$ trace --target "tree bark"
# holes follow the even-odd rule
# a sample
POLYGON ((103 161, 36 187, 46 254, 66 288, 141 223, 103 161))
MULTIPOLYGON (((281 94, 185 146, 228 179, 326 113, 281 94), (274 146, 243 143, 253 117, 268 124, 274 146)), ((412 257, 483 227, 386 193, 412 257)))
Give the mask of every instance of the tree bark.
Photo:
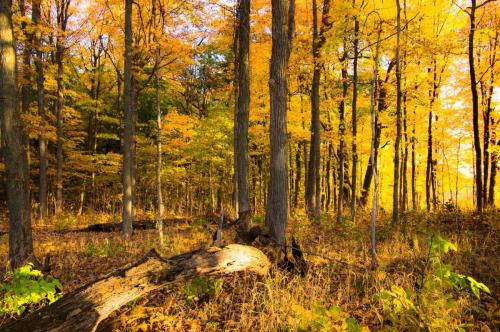
POLYGON ((122 172, 123 192, 122 227, 123 232, 126 237, 130 237, 132 233, 133 207, 133 161, 132 154, 134 135, 134 123, 132 87, 132 62, 131 58, 132 46, 132 0, 126 0, 125 5, 125 40, 124 63, 124 93, 123 97, 124 117, 123 146, 123 168, 122 172))
POLYGON ((22 266, 28 261, 34 261, 31 222, 31 208, 29 192, 29 178, 27 156, 27 137, 22 127, 17 100, 16 61, 16 55, 14 47, 14 42, 12 20, 12 0, 0 0, 0 110, 0 119, 4 144, 3 154, 6 170, 7 203, 9 214, 9 258, 11 266, 15 268, 22 266))
POLYGON ((399 182, 400 152, 401 130, 401 99, 402 95, 401 86, 400 46, 401 24, 401 10, 400 1, 396 0, 397 12, 397 31, 396 54, 396 87, 397 91, 396 114, 396 137, 394 149, 394 165, 393 188, 393 199, 392 222, 392 226, 395 227, 399 224, 399 205, 398 194, 399 182))
POLYGON ((312 4, 313 24, 313 38, 312 45, 313 65, 314 67, 311 88, 311 143, 308 172, 307 172, 306 195, 305 199, 306 203, 306 209, 309 216, 314 218, 318 222, 320 222, 321 207, 320 160, 321 159, 320 148, 321 141, 320 137, 321 133, 320 118, 320 98, 319 93, 322 63, 320 59, 321 50, 326 40, 325 33, 331 28, 332 24, 330 20, 330 0, 324 0, 322 8, 321 29, 318 28, 318 15, 317 0, 313 0, 312 4))
POLYGON ((249 53, 250 39, 250 0, 239 0, 238 17, 238 62, 237 79, 238 85, 236 127, 237 125, 236 136, 236 158, 238 198, 238 212, 241 228, 246 231, 251 228, 252 222, 251 211, 249 201, 248 178, 248 128, 250 101, 249 53))
MULTIPOLYGON (((353 78, 352 80, 353 84, 352 107, 352 167, 351 182, 352 186, 351 191, 351 216, 352 222, 356 222, 356 199, 357 195, 356 191, 357 187, 357 163, 358 159, 357 152, 357 96, 358 70, 358 61, 359 23, 358 17, 354 15, 354 30, 353 53, 354 53, 353 60, 353 78)), ((353 0, 353 7, 355 3, 355 0, 353 0)))
POLYGON ((259 250, 253 247, 232 244, 222 248, 213 247, 205 250, 198 250, 165 259, 153 250, 142 259, 128 267, 119 270, 65 295, 59 300, 50 305, 39 310, 20 320, 11 323, 1 328, 10 331, 95 331, 100 323, 113 312, 129 302, 154 290, 159 288, 166 283, 192 278, 198 275, 218 275, 246 271, 262 275, 267 274, 270 266, 268 258, 259 250))
POLYGON ((479 106, 477 86, 474 61, 474 35, 476 27, 475 17, 477 5, 475 0, 471 0, 471 4, 469 16, 470 21, 470 25, 468 39, 468 56, 470 79, 470 84, 472 95, 473 126, 473 133, 475 157, 475 178, 476 208, 477 212, 481 213, 483 208, 483 196, 482 173, 482 158, 480 142, 479 125, 479 106))
MULTIPOLYGON (((157 207, 157 226, 160 246, 164 246, 163 229, 163 203, 161 179, 162 153, 162 116, 160 100, 160 73, 159 69, 161 60, 160 55, 160 45, 158 39, 158 34, 160 33, 157 29, 156 4, 156 0, 152 0, 152 13, 155 31, 154 34, 154 42, 156 43, 155 58, 155 90, 157 121, 156 150, 156 185, 157 207)), ((160 10, 160 19, 162 14, 160 10)))
POLYGON ((64 40, 65 42, 65 34, 68 18, 69 18, 68 13, 69 5, 71 0, 59 0, 56 2, 57 14, 57 27, 58 25, 56 40, 56 56, 57 72, 56 79, 57 83, 56 102, 56 215, 62 211, 63 197, 63 144, 62 140, 63 112, 63 75, 64 69, 63 64, 63 60, 65 49, 64 40))
POLYGON ((271 236, 279 245, 283 245, 288 218, 288 197, 287 193, 288 187, 287 152, 286 100, 287 92, 287 70, 294 30, 294 15, 295 5, 294 0, 272 0, 272 48, 269 85, 270 89, 270 103, 271 107, 270 116, 270 174, 266 212, 266 224, 269 228, 271 236))
POLYGON ((382 24, 380 24, 377 36, 376 50, 374 60, 374 65, 370 97, 371 130, 372 132, 370 155, 370 161, 372 165, 372 171, 374 179, 374 187, 372 201, 370 236, 370 240, 371 244, 370 248, 371 254, 371 268, 375 269, 379 266, 376 250, 376 229, 378 188, 377 166, 375 157, 377 152, 377 116, 375 112, 376 90, 377 83, 380 42, 380 38, 382 30, 382 24))
POLYGON ((41 34, 39 24, 40 24, 41 0, 34 0, 32 6, 32 20, 35 27, 37 27, 34 36, 34 46, 36 54, 35 64, 36 72, 37 94, 37 104, 38 114, 40 118, 39 149, 39 186, 38 190, 39 208, 39 220, 44 221, 47 216, 47 145, 45 136, 46 126, 47 121, 45 112, 44 83, 43 53, 41 50, 41 34))
POLYGON ((347 54, 345 42, 344 43, 344 52, 341 60, 342 64, 341 74, 342 76, 342 98, 339 105, 339 132, 340 138, 338 154, 339 154, 339 174, 337 208, 337 223, 341 223, 343 212, 343 206, 345 174, 344 164, 345 156, 344 148, 345 140, 345 100, 347 96, 348 85, 347 78, 347 54))

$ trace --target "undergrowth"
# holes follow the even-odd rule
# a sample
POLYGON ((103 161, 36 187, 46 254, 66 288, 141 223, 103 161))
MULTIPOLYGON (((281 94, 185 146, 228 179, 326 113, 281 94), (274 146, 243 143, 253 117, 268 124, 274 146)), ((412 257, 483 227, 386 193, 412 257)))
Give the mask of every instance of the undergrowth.
MULTIPOLYGON (((498 276, 500 272, 497 254, 500 249, 496 214, 487 214, 481 218, 475 215, 448 210, 434 213, 409 213, 405 215, 398 230, 393 230, 388 223, 381 221, 377 226, 377 247, 380 263, 378 271, 367 269, 370 262, 368 216, 361 216, 355 225, 349 220, 337 225, 333 215, 324 215, 320 225, 311 223, 303 214, 291 217, 288 237, 294 236, 302 246, 309 266, 309 272, 304 278, 273 268, 268 277, 257 277, 247 274, 230 275, 217 278, 197 278, 187 282, 169 285, 119 310, 102 323, 105 330, 156 331, 365 331, 369 330, 418 331, 498 330, 500 318, 497 297, 499 289, 498 276)), ((157 235, 154 230, 137 232, 130 240, 124 240, 119 233, 53 233, 46 227, 35 229, 35 251, 42 257, 49 253, 52 257, 54 278, 60 279, 66 291, 70 291, 141 257, 150 249, 157 246, 157 235)), ((212 245, 211 233, 206 230, 210 225, 204 218, 192 223, 165 224, 165 247, 157 248, 165 257, 212 245)), ((3 265, 7 266, 7 238, 3 236, 0 241, 3 265)), ((257 216, 254 221, 261 224, 263 219, 257 216)), ((79 219, 78 226, 86 225, 79 219)))

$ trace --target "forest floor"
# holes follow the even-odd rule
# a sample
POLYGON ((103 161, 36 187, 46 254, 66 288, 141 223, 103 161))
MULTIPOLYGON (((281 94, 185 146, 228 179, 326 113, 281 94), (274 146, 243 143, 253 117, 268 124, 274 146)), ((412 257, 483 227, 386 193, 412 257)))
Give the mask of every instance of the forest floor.
MULTIPOLYGON (((189 282, 171 284, 122 308, 100 324, 100 331, 215 331, 226 330, 235 331, 366 330, 409 329, 426 326, 433 330, 452 329, 458 327, 481 331, 500 330, 500 215, 497 211, 486 214, 482 220, 470 213, 438 212, 434 213, 412 213, 405 216, 399 231, 392 231, 388 217, 381 216, 377 231, 379 268, 376 272, 368 269, 370 263, 368 215, 360 217, 356 225, 347 221, 336 225, 333 218, 326 215, 321 225, 312 224, 304 217, 297 216, 290 220, 289 235, 295 237, 303 248, 310 272, 304 277, 289 274, 276 268, 265 278, 242 274, 213 278, 198 278, 189 282), (427 242, 433 234, 439 234, 457 245, 458 251, 443 254, 442 261, 452 266, 452 270, 473 278, 489 287, 491 295, 482 292, 480 301, 469 291, 430 289, 418 286, 419 279, 423 280, 429 253, 427 242), (376 297, 386 290, 391 290, 394 296, 391 310, 384 310, 383 302, 376 297), (396 285, 408 291, 396 303, 398 289, 396 285), (452 297, 442 303, 438 300, 446 296, 452 297), (406 303, 403 298, 412 299, 413 304, 406 303)), ((131 240, 125 241, 119 233, 71 232, 94 222, 109 222, 113 216, 93 214, 80 217, 69 216, 49 225, 34 225, 34 249, 38 257, 51 256, 52 275, 61 280, 65 293, 94 280, 140 258, 157 245, 157 234, 155 230, 140 230, 135 232, 131 240)), ((212 232, 215 226, 204 218, 195 218, 188 221, 180 219, 165 223, 165 247, 157 250, 165 257, 212 245, 212 232)), ((0 262, 3 276, 7 264, 8 238, 5 234, 0 236, 0 262)), ((1 324, 14 317, 0 318, 1 324)), ((263 222, 263 217, 256 217, 255 222, 263 222)))

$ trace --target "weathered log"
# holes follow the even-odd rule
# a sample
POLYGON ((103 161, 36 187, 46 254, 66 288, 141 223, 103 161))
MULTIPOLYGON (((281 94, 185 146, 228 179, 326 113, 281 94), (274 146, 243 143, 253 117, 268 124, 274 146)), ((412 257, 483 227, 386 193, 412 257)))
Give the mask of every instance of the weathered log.
POLYGON ((22 319, 10 323, 0 328, 5 331, 95 331, 99 323, 113 312, 127 303, 160 287, 165 283, 191 278, 198 275, 214 275, 245 271, 263 275, 267 274, 270 266, 267 256, 257 248, 236 244, 232 244, 221 248, 212 247, 206 250, 199 250, 164 259, 157 252, 153 250, 140 260, 130 266, 118 270, 111 274, 67 294, 54 303, 35 312, 22 319))

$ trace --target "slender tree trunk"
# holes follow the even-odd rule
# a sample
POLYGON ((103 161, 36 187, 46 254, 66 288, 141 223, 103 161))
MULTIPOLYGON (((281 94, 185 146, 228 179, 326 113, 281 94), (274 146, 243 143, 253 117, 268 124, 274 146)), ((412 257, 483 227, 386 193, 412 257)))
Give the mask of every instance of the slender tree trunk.
MULTIPOLYGON (((498 165, 497 167, 498 159, 498 154, 493 152, 492 157, 490 175, 490 181, 488 199, 488 204, 492 207, 494 206, 495 202, 495 193, 496 177, 497 171, 498 165)), ((500 146, 500 141, 499 140, 496 144, 500 146)))
POLYGON ((238 17, 238 64, 237 77, 238 86, 236 123, 237 129, 236 134, 236 151, 238 194, 238 213, 241 227, 245 230, 250 229, 252 222, 251 211, 249 201, 248 178, 248 126, 250 102, 249 52, 250 40, 250 0, 239 0, 238 17))
POLYGON ((378 266, 378 259, 376 251, 376 236, 377 202, 378 187, 377 166, 375 157, 377 149, 377 116, 375 112, 375 104, 378 68, 380 43, 380 37, 382 30, 382 26, 381 23, 378 31, 373 73, 372 79, 370 104, 371 124, 371 129, 372 133, 370 153, 370 158, 372 166, 372 171, 374 179, 374 187, 372 201, 370 236, 371 242, 371 268, 375 270, 378 266))
POLYGON ((311 143, 309 163, 309 170, 306 191, 306 209, 309 216, 314 218, 319 223, 321 205, 320 204, 320 127, 319 104, 319 95, 320 75, 321 75, 319 59, 320 54, 319 43, 318 21, 317 14, 317 1, 313 0, 312 4, 313 18, 313 42, 312 49, 314 66, 311 96, 311 110, 312 114, 311 129, 311 143))
POLYGON ((479 105, 474 60, 474 35, 476 27, 475 17, 476 9, 476 0, 471 0, 471 4, 469 16, 470 20, 470 24, 468 40, 468 56, 470 77, 470 81, 472 96, 473 126, 474 149, 475 153, 475 180, 476 208, 479 213, 481 213, 483 208, 482 161, 482 156, 480 143, 479 124, 479 105))
POLYGON ((123 148, 123 168, 122 172, 123 190, 122 230, 126 237, 130 237, 132 233, 133 207, 133 195, 132 152, 134 136, 134 123, 132 87, 132 63, 131 59, 132 45, 132 0, 126 0, 125 5, 125 41, 124 64, 124 97, 123 95, 124 117, 123 148))
POLYGON ((433 149, 432 145, 433 141, 432 136, 432 120, 433 116, 432 105, 432 101, 429 109, 428 120, 428 130, 427 151, 426 174, 426 203, 427 211, 430 211, 431 207, 431 194, 430 189, 431 191, 432 163, 433 157, 432 153, 433 149))
POLYGON ((288 206, 287 193, 288 185, 287 156, 286 102, 287 90, 287 70, 294 30, 294 17, 295 5, 294 0, 272 0, 272 34, 273 38, 269 80, 271 113, 270 118, 270 145, 271 149, 270 166, 270 176, 268 198, 266 210, 266 223, 269 228, 271 237, 279 244, 283 246, 288 216, 288 206))
POLYGON ((401 88, 400 47, 401 23, 401 12, 400 1, 396 0, 397 12, 397 33, 396 56, 396 86, 397 90, 396 115, 396 137, 394 151, 394 162, 393 201, 392 222, 392 226, 395 227, 399 224, 399 207, 398 194, 399 178, 400 156, 401 127, 401 99, 402 95, 401 88))
POLYGON ((0 110, 0 119, 4 144, 3 154, 6 170, 7 204, 9 212, 9 255, 10 265, 14 268, 20 267, 29 261, 34 262, 31 222, 31 208, 29 190, 29 177, 27 157, 27 138, 23 130, 17 101, 16 56, 14 45, 12 18, 12 0, 0 0, 0 110))
POLYGON ((341 223, 343 212, 344 185, 345 180, 344 177, 345 173, 344 166, 345 152, 344 154, 345 134, 345 100, 347 96, 348 85, 347 78, 347 55, 346 46, 344 42, 344 53, 342 57, 342 98, 339 105, 339 133, 340 137, 339 148, 339 174, 337 206, 337 223, 341 223))
POLYGON ((297 149, 295 159, 296 172, 295 173, 295 185, 293 202, 294 208, 298 208, 298 199, 300 192, 301 171, 301 145, 306 143, 299 142, 297 145, 297 149))
MULTIPOLYGON (((155 92, 157 120, 157 125, 156 146, 157 150, 156 171, 156 185, 157 207, 157 226, 160 246, 164 246, 163 229, 163 203, 161 179, 162 151, 162 116, 160 100, 160 71, 159 69, 161 60, 160 53, 161 52, 158 37, 159 32, 158 30, 156 14, 156 0, 152 0, 152 13, 155 31, 154 38, 154 42, 156 43, 155 58, 155 92)), ((160 12, 160 19, 161 17, 161 10, 160 12)))
MULTIPOLYGON (((356 199, 357 195, 356 191, 357 187, 357 163, 358 159, 357 152, 357 93, 358 71, 358 47, 359 21, 357 16, 354 16, 354 33, 353 50, 354 54, 353 59, 353 85, 352 108, 352 168, 351 181, 352 185, 351 202, 351 216, 352 222, 356 222, 356 199)), ((353 0, 353 7, 356 1, 353 0)))
POLYGON ((416 123, 415 125, 416 119, 415 108, 413 108, 413 118, 412 129, 411 150, 411 159, 412 157, 411 166, 411 176, 412 204, 413 210, 417 210, 416 183, 416 157, 415 153, 416 131, 416 123))
POLYGON ((235 211, 237 214, 239 212, 238 195, 238 152, 237 154, 238 144, 237 140, 238 138, 238 105, 239 85, 238 81, 239 77, 238 73, 239 67, 238 60, 239 62, 239 36, 238 38, 239 30, 239 17, 238 19, 239 12, 240 0, 235 1, 234 20, 233 44, 232 47, 234 58, 234 78, 233 82, 234 104, 233 139, 233 146, 234 150, 233 157, 233 183, 232 204, 235 211))
POLYGON ((494 121, 492 115, 493 109, 491 105, 494 91, 495 79, 495 74, 494 65, 496 62, 498 38, 500 32, 496 32, 494 40, 489 42, 492 55, 490 57, 489 65, 491 66, 490 73, 490 79, 487 96, 485 115, 483 120, 484 126, 484 191, 483 189, 484 206, 488 205, 492 206, 494 204, 494 200, 492 197, 491 191, 492 189, 494 194, 494 184, 491 186, 491 180, 494 179, 489 175, 493 172, 493 168, 496 167, 496 161, 495 152, 491 153, 489 151, 489 146, 490 142, 495 143, 495 134, 493 129, 494 121), (491 171, 488 170, 490 154, 491 154, 491 171), (488 177, 490 176, 490 185, 488 191, 488 177))
POLYGON ((46 120, 44 94, 44 78, 43 57, 43 53, 40 48, 41 34, 39 26, 40 22, 41 4, 41 0, 34 0, 32 4, 32 20, 35 27, 37 27, 34 36, 34 46, 36 53, 35 65, 36 71, 37 95, 37 104, 38 114, 40 118, 39 139, 39 186, 38 190, 39 208, 39 220, 42 221, 46 219, 47 215, 47 145, 45 136, 46 120))
POLYGON ((63 64, 63 60, 65 49, 64 40, 65 42, 65 34, 68 18, 68 9, 71 0, 59 0, 56 2, 57 12, 57 20, 58 26, 56 40, 56 56, 57 72, 56 79, 57 83, 56 102, 56 215, 62 211, 63 199, 63 143, 62 139, 63 121, 63 75, 64 69, 63 64))

